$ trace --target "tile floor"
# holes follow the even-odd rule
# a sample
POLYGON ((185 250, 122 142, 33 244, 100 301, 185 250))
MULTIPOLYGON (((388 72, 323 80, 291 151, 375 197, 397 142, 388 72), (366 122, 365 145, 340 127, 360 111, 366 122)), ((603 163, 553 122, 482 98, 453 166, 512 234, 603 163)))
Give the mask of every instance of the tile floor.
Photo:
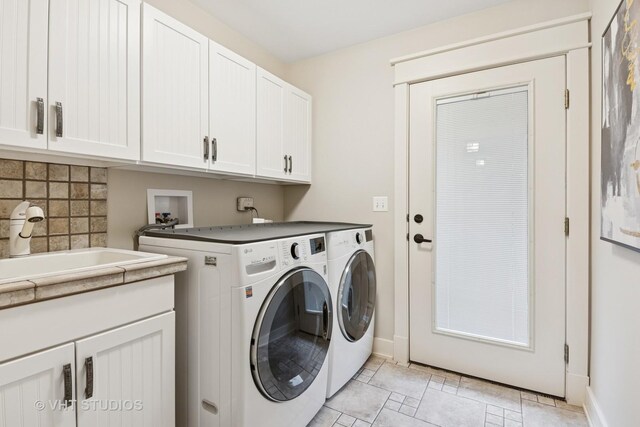
POLYGON ((309 425, 311 427, 368 427, 492 427, 496 426, 511 427, 541 427, 588 426, 582 408, 569 405, 566 402, 429 367, 413 364, 406 366, 373 355, 364 366, 344 388, 328 400, 309 425))

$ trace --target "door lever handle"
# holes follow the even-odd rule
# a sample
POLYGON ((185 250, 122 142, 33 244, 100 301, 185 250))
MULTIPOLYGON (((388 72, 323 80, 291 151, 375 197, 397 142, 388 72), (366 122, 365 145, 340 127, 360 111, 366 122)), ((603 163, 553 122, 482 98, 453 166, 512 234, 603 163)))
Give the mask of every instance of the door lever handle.
POLYGON ((419 244, 422 243, 431 243, 432 241, 431 239, 427 239, 421 234, 418 234, 414 235, 414 242, 419 244))

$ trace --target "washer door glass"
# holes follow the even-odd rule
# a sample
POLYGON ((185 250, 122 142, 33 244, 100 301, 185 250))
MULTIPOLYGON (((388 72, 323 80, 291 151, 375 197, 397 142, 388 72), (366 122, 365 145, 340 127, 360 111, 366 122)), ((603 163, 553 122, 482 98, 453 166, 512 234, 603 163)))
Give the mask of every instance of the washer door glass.
POLYGON ((288 273, 276 284, 264 302, 257 319, 252 338, 251 351, 251 368, 254 380, 257 386, 266 397, 275 401, 285 401, 293 399, 300 395, 313 383, 325 360, 329 346, 332 322, 332 306, 329 289, 324 279, 316 272, 306 267, 288 273))
POLYGON ((376 299, 376 277, 373 259, 366 251, 360 250, 353 255, 347 264, 342 276, 338 292, 338 321, 341 330, 346 339, 353 342, 364 336, 372 320, 376 299))

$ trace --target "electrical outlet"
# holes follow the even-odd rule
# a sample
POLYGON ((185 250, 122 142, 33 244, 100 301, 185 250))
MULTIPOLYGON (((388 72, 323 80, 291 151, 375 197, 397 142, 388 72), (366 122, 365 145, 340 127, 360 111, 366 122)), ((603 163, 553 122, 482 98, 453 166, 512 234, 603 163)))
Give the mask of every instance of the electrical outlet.
POLYGON ((251 197, 238 197, 237 200, 237 210, 241 212, 245 211, 249 208, 253 208, 254 206, 254 199, 251 197))
POLYGON ((373 211, 376 212, 387 212, 388 210, 388 197, 386 196, 374 196, 373 199, 373 211))

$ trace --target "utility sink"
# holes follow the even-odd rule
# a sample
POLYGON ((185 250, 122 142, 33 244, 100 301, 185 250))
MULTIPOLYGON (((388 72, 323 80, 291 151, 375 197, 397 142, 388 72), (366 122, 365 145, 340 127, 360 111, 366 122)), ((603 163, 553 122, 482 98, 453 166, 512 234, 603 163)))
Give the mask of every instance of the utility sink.
POLYGON ((107 248, 93 248, 76 250, 47 253, 23 257, 0 260, 0 284, 57 275, 73 273, 113 266, 121 266, 167 258, 167 255, 107 248))

